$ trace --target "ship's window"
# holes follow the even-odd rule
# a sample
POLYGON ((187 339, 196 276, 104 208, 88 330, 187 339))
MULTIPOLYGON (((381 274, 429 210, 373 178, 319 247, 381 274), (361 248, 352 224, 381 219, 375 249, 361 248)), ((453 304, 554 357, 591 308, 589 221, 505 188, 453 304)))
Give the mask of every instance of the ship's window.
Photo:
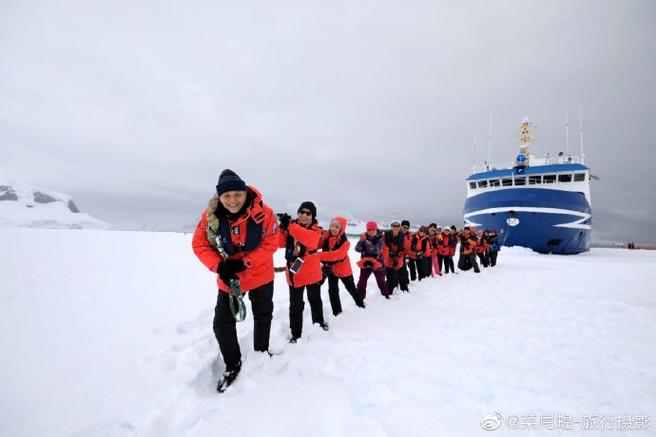
POLYGON ((541 184, 542 175, 535 175, 533 176, 529 176, 529 177, 528 181, 529 185, 541 184))
POLYGON ((478 181, 478 187, 481 188, 486 188, 487 186, 487 180, 480 180, 482 181, 478 181))
POLYGON ((556 175, 544 175, 543 178, 543 183, 546 184, 554 183, 556 180, 556 175))
POLYGON ((585 173, 576 173, 578 174, 574 174, 574 181, 577 182, 585 181, 585 173))
POLYGON ((496 187, 500 186, 500 181, 497 179, 492 179, 494 180, 489 180, 489 186, 492 187, 496 187))
POLYGON ((469 182, 469 185, 470 189, 476 189, 476 182, 469 182))
POLYGON ((558 181, 561 182, 571 182, 572 180, 572 175, 570 174, 562 174, 558 175, 558 181))
POLYGON ((512 179, 510 178, 506 178, 508 179, 502 179, 502 185, 505 186, 512 186, 512 179))
POLYGON ((514 184, 517 186, 524 185, 526 185, 526 177, 521 177, 517 178, 517 176, 514 180, 514 184))

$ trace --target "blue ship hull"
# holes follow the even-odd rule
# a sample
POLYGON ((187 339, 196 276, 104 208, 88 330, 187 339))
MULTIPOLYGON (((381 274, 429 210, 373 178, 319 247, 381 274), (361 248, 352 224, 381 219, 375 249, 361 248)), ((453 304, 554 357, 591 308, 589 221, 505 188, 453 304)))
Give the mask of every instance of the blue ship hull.
POLYGON ((499 234, 499 241, 506 246, 521 246, 530 248, 540 253, 573 254, 588 251, 591 234, 591 208, 583 193, 541 188, 505 188, 476 195, 467 199, 464 208, 465 222, 487 229, 496 229, 499 234), (512 226, 508 223, 508 219, 516 225, 512 226))

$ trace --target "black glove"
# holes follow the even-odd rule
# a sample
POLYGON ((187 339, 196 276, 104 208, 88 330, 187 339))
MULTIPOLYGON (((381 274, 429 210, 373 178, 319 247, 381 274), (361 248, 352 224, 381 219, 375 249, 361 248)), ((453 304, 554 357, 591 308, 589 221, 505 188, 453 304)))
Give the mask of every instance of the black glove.
POLYGON ((324 277, 329 275, 331 273, 332 269, 332 265, 326 264, 322 264, 322 273, 324 277))
POLYGON ((416 253, 416 257, 419 258, 421 258, 423 256, 423 252, 421 251, 417 251, 416 253))
POLYGON ((244 271, 246 267, 242 259, 236 260, 226 260, 220 263, 218 269, 218 273, 220 278, 225 284, 229 284, 230 280, 237 278, 237 273, 244 271))
POLYGON ((371 268, 373 267, 373 263, 371 261, 367 261, 362 264, 367 268, 371 268))
POLYGON ((280 224, 280 228, 284 230, 284 231, 288 231, 287 230, 292 219, 292 218, 289 214, 285 213, 281 213, 277 214, 280 224))

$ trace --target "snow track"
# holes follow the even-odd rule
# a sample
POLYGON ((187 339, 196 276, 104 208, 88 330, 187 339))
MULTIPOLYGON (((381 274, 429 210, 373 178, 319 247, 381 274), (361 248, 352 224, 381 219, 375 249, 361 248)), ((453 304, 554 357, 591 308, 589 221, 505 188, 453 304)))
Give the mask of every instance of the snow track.
MULTIPOLYGON (((369 436, 496 435, 480 429, 482 415, 500 411, 506 416, 568 414, 577 419, 586 414, 645 413, 656 414, 656 294, 656 252, 599 249, 577 256, 544 256, 520 249, 503 249, 497 268, 413 282, 410 293, 396 294, 387 302, 370 279, 365 310, 357 308, 344 290, 341 294, 344 314, 333 318, 324 284, 324 315, 330 324, 328 333, 312 325, 306 304, 303 338, 296 344, 288 344, 288 294, 283 274, 276 275, 271 346, 274 357, 252 351, 252 320, 249 300, 247 320, 237 325, 244 363, 239 378, 225 394, 216 395, 215 384, 224 367, 212 331, 215 279, 192 255, 189 234, 45 230, 0 228, 0 345, 4 354, 0 366, 0 436, 205 436, 209 435, 316 436, 357 435, 369 436)), ((517 435, 578 435, 575 431, 524 430, 517 435)), ((612 436, 649 435, 649 431, 613 431, 612 436)), ((276 265, 282 264, 282 252, 276 253, 276 265)))

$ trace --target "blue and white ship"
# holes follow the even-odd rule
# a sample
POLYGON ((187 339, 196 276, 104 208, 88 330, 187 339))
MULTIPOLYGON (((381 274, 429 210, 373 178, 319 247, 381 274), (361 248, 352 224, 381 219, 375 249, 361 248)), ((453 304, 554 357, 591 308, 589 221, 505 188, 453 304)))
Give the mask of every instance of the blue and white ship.
POLYGON ((474 168, 472 175, 467 178, 467 196, 464 208, 464 219, 466 224, 485 229, 496 229, 499 234, 499 242, 506 246, 524 246, 541 253, 575 254, 589 250, 591 227, 590 170, 583 164, 583 156, 574 156, 561 153, 556 157, 535 158, 530 149, 532 124, 524 118, 520 135, 521 141, 520 150, 513 164, 499 167, 488 164, 474 168))

